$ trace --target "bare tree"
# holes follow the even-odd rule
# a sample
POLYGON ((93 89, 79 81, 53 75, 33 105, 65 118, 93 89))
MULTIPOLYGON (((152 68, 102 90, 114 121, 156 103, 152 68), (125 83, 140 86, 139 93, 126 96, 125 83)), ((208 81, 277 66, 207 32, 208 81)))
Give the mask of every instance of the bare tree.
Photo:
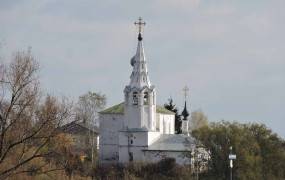
POLYGON ((76 114, 77 120, 81 121, 87 125, 99 126, 98 117, 98 112, 104 108, 106 104, 106 96, 99 93, 89 91, 89 92, 79 97, 79 98, 76 109, 76 114))
POLYGON ((34 173, 51 171, 53 169, 47 169, 49 161, 45 161, 53 152, 52 147, 56 147, 54 138, 55 139, 57 135, 57 129, 60 125, 62 121, 69 117, 69 108, 65 102, 58 102, 56 99, 49 96, 45 98, 44 102, 41 102, 41 99, 39 87, 39 82, 37 74, 40 67, 29 51, 27 52, 17 52, 8 66, 4 66, 4 72, 0 84, 1 91, 0 98, 0 179, 4 179, 12 175, 22 173, 34 173))
POLYGON ((99 93, 89 91, 89 92, 79 97, 79 98, 76 109, 76 118, 77 120, 82 122, 89 128, 88 135, 88 141, 86 142, 89 142, 88 146, 91 146, 91 158, 92 166, 94 165, 95 161, 95 153, 96 149, 95 148, 97 145, 94 132, 96 127, 100 126, 99 125, 99 121, 98 112, 102 110, 105 107, 106 103, 106 96, 99 93))

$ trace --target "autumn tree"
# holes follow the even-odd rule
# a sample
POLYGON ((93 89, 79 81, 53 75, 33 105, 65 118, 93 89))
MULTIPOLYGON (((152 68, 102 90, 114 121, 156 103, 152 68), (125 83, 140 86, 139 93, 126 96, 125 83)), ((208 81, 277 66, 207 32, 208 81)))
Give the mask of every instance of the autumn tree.
POLYGON ((193 111, 191 114, 190 123, 190 129, 193 130, 198 129, 204 126, 207 126, 208 124, 208 119, 206 115, 205 115, 203 111, 199 110, 195 110, 197 111, 193 111))
POLYGON ((100 93, 90 91, 85 94, 81 95, 78 100, 75 110, 76 114, 76 121, 82 122, 89 129, 88 134, 88 136, 86 136, 86 143, 87 141, 86 147, 90 147, 90 153, 88 153, 90 156, 92 166, 95 166, 95 162, 97 149, 96 146, 97 146, 95 136, 95 130, 99 125, 99 119, 98 112, 102 110, 105 107, 106 103, 106 96, 100 93))
POLYGON ((56 149, 57 146, 64 146, 64 144, 58 144, 59 142, 55 140, 58 135, 57 128, 69 117, 70 109, 68 105, 63 101, 59 101, 52 97, 48 96, 42 100, 43 99, 41 95, 38 76, 39 65, 30 52, 17 52, 9 64, 4 66, 3 73, 0 84, 0 154, 0 179, 4 179, 13 175, 24 173, 28 173, 32 174, 49 172, 58 169, 58 167, 50 166, 51 160, 50 158, 56 149))

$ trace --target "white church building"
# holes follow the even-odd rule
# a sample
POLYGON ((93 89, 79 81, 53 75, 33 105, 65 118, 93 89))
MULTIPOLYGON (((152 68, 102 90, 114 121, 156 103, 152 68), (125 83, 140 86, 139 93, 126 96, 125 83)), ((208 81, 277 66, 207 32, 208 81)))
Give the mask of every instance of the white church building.
POLYGON ((137 49, 135 54, 131 59, 131 65, 133 69, 130 78, 130 82, 123 91, 124 95, 124 102, 113 106, 101 112, 99 117, 100 125, 99 129, 100 135, 99 160, 101 164, 108 163, 126 163, 134 161, 135 162, 155 162, 167 157, 175 158, 178 164, 189 164, 191 161, 189 156, 195 147, 193 138, 188 135, 188 119, 183 120, 183 125, 182 125, 184 134, 175 134, 175 117, 174 113, 156 104, 156 99, 157 93, 154 85, 151 84, 147 68, 147 65, 143 45, 142 28, 145 24, 140 17, 138 22, 135 23, 139 28, 137 49))

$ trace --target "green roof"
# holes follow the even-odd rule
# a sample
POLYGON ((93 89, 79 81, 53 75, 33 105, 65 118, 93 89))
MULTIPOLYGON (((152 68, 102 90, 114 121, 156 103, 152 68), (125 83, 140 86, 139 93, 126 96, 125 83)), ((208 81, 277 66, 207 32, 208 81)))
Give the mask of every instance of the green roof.
MULTIPOLYGON (((115 105, 100 112, 102 114, 124 114, 124 103, 120 103, 120 104, 115 105)), ((157 105, 156 108, 156 112, 162 114, 174 114, 173 112, 168 110, 162 106, 157 105)))
POLYGON ((99 113, 103 114, 123 114, 124 112, 124 103, 120 103, 120 104, 115 105, 104 110, 99 113))

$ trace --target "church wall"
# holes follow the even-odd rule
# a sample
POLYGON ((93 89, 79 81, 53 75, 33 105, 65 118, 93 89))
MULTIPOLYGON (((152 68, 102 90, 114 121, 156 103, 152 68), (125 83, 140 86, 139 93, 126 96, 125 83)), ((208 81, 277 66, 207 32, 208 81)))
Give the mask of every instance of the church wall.
POLYGON ((150 145, 158 139, 161 134, 160 132, 148 132, 148 145, 150 145))
POLYGON ((124 118, 123 114, 100 114, 100 128, 99 126, 100 131, 99 152, 99 157, 102 162, 103 163, 107 161, 114 161, 118 160, 119 149, 118 145, 119 141, 119 132, 123 127, 123 118, 124 118))
POLYGON ((143 149, 145 149, 152 143, 159 138, 160 134, 160 132, 137 131, 130 132, 132 131, 124 132, 126 131, 121 131, 119 134, 119 144, 120 144, 119 148, 119 152, 120 162, 129 162, 130 158, 130 154, 128 153, 132 153, 133 161, 144 161, 144 155, 142 152, 143 149))
POLYGON ((191 164, 191 160, 189 156, 189 152, 170 151, 144 151, 144 153, 145 161, 150 162, 157 162, 162 159, 165 158, 174 158, 176 159, 176 163, 182 165, 191 164))
POLYGON ((174 115, 168 114, 159 114, 158 112, 157 116, 158 120, 157 122, 159 122, 159 131, 164 134, 174 134, 175 132, 175 124, 174 124, 175 122, 174 115))
POLYGON ((141 131, 137 132, 133 131, 129 131, 127 132, 123 131, 119 133, 119 144, 125 146, 129 146, 127 145, 134 146, 146 146, 148 143, 147 131, 141 131))
POLYGON ((135 106, 129 105, 127 106, 125 106, 125 123, 126 127, 131 128, 136 128, 141 127, 141 120, 140 122, 141 116, 141 112, 139 106, 135 106))
POLYGON ((125 112, 126 116, 125 120, 125 124, 128 125, 128 128, 146 128, 150 130, 155 130, 156 123, 155 120, 155 114, 154 116, 152 112, 155 112, 156 110, 156 109, 155 105, 148 105, 150 106, 144 105, 140 105, 136 106, 130 105, 126 105, 125 108, 125 112))
POLYGON ((141 150, 147 148, 148 141, 147 134, 149 132, 143 131, 132 131, 124 132, 126 131, 121 131, 119 134, 119 162, 124 163, 129 161, 131 157, 129 156, 132 156, 133 161, 142 161, 143 159, 143 155, 141 150))
POLYGON ((126 163, 130 162, 130 157, 129 153, 133 154, 132 155, 133 161, 137 162, 141 162, 145 161, 145 158, 143 153, 142 150, 147 148, 147 146, 133 146, 128 148, 127 146, 120 146, 119 157, 119 162, 122 163, 126 163))
POLYGON ((114 163, 118 162, 119 158, 119 150, 118 145, 109 145, 105 144, 102 148, 102 145, 99 150, 99 155, 100 163, 114 163))

